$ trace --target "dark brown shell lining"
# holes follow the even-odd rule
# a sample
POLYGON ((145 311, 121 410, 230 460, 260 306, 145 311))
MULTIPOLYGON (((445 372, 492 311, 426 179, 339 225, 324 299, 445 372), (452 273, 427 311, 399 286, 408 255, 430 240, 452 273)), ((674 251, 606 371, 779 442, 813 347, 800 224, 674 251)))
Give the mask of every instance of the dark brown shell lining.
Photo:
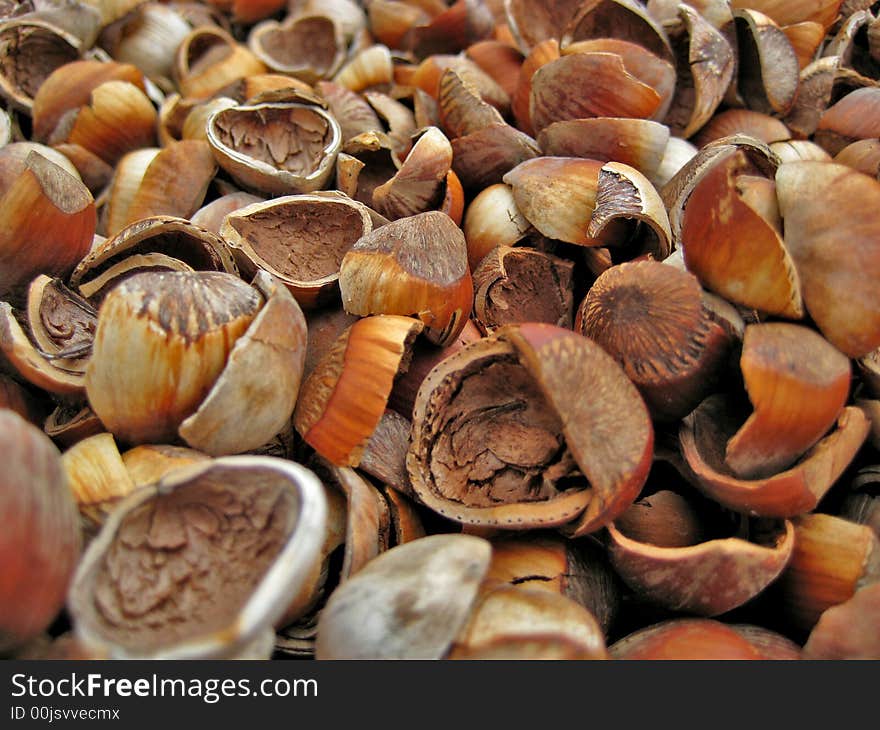
POLYGON ((727 441, 736 433, 750 413, 749 403, 720 395, 714 395, 704 401, 694 413, 694 435, 699 455, 710 469, 722 475, 734 477, 736 476, 725 461, 727 441))
POLYGON ((431 438, 424 442, 424 460, 428 463, 436 490, 445 497, 470 507, 489 507, 504 504, 545 501, 557 496, 565 489, 560 482, 578 473, 578 468, 564 441, 561 421, 547 402, 534 380, 512 354, 482 359, 471 363, 437 388, 432 399, 436 405, 430 426, 431 438))
POLYGON ((91 306, 74 293, 59 284, 53 283, 43 289, 39 310, 40 324, 46 336, 62 350, 73 351, 82 348, 89 349, 93 340, 97 321, 97 314, 91 306))
POLYGON ((0 34, 0 69, 13 88, 21 92, 32 99, 42 83, 54 70, 65 64, 80 59, 78 50, 64 41, 59 35, 46 29, 34 26, 16 26, 0 34))
POLYGON ((153 234, 149 234, 130 246, 123 245, 118 252, 83 272, 82 279, 92 280, 116 264, 136 254, 160 253, 179 260, 198 271, 219 271, 223 269, 222 260, 217 252, 213 251, 201 237, 185 230, 176 230, 172 231, 159 231, 153 234))
POLYGON ((228 58, 232 53, 232 49, 225 38, 206 31, 193 37, 186 50, 186 63, 187 75, 192 76, 199 74, 214 65, 228 58))
POLYGON ((544 322, 570 328, 572 324, 573 297, 572 288, 573 263, 535 251, 514 249, 503 256, 504 276, 499 273, 483 292, 483 301, 476 304, 484 325, 494 327, 523 322, 544 322))
POLYGON ((220 113, 215 119, 214 126, 221 144, 241 154, 264 163, 279 170, 306 176, 318 169, 325 155, 325 150, 333 135, 333 131, 328 121, 316 111, 300 107, 267 107, 252 109, 230 109, 220 113))

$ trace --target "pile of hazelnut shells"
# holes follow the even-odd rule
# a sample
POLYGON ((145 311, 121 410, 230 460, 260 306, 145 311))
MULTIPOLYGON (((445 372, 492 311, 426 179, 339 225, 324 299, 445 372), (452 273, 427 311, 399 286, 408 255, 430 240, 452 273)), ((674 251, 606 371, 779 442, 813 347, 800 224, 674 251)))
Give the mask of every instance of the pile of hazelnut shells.
POLYGON ((880 659, 880 21, 867 0, 276 0, 29 0, 0 4, 0 509, 0 655, 13 658, 622 659, 880 659))

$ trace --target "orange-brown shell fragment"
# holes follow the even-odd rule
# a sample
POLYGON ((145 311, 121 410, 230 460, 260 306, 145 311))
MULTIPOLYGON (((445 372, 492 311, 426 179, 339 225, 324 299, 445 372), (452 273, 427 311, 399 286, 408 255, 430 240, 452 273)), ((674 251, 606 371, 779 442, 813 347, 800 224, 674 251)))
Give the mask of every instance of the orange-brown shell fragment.
POLYGON ((576 658, 597 660, 608 659, 602 630, 594 616, 578 603, 560 594, 516 586, 503 586, 484 593, 475 606, 468 624, 458 637, 450 657, 464 659, 495 655, 516 657, 524 643, 545 642, 550 646, 564 646, 573 648, 576 658))
POLYGON ((630 505, 646 479, 653 451, 653 431, 647 411, 637 391, 611 357, 587 339, 551 324, 526 324, 502 328, 497 335, 472 344, 438 364, 421 384, 414 411, 412 443, 406 461, 414 491, 425 504, 448 518, 467 524, 517 529, 564 525, 567 533, 575 536, 596 530, 630 505))
POLYGON ((725 461, 740 477, 753 478, 772 475, 786 468, 817 442, 836 422, 849 396, 851 373, 849 360, 812 329, 789 323, 767 323, 746 327, 740 366, 755 411, 727 444, 725 461))
POLYGON ((449 344, 461 331, 468 319, 473 303, 473 285, 467 258, 467 245, 462 231, 445 213, 431 211, 396 220, 361 237, 342 259, 339 282, 345 311, 360 315, 379 314, 412 315, 424 323, 427 337, 437 344, 449 344))
POLYGON ((850 601, 862 587, 880 582, 880 539, 869 527, 823 513, 800 515, 793 520, 795 528, 795 546, 793 556, 774 589, 784 617, 795 630, 811 631, 825 612, 850 601))
POLYGON ((127 225, 151 216, 164 215, 190 218, 202 204, 209 185, 217 171, 217 164, 207 143, 202 140, 184 140, 169 143, 152 159, 144 173, 137 188, 125 202, 123 213, 108 229, 108 235, 113 235, 127 225))
POLYGON ((0 229, 0 299, 16 302, 31 280, 39 274, 67 276, 87 253, 95 232, 97 220, 95 200, 81 181, 37 152, 29 152, 20 171, 11 181, 0 183, 0 211, 2 218, 0 229))
POLYGON ((870 427, 868 419, 860 409, 851 406, 844 409, 834 430, 806 453, 798 463, 786 470, 769 477, 750 480, 738 479, 724 463, 723 447, 738 425, 723 399, 713 395, 682 421, 679 437, 682 454, 702 491, 716 501, 736 511, 771 517, 790 517, 812 510, 849 465, 867 437, 870 427))
POLYGON ((144 76, 134 65, 113 62, 105 63, 94 60, 84 60, 68 63, 54 70, 39 87, 35 96, 32 112, 33 126, 33 138, 38 141, 49 139, 68 112, 83 107, 89 103, 92 91, 106 82, 120 80, 137 85, 140 89, 144 89, 144 76))
POLYGON ((769 313, 799 319, 803 313, 798 274, 779 233, 767 219, 744 199, 738 186, 739 176, 754 174, 754 168, 745 150, 730 145, 711 150, 715 155, 695 176, 690 192, 685 194, 680 229, 681 243, 687 268, 697 276, 703 285, 733 302, 769 313))
POLYGON ((695 545, 680 547, 665 547, 637 541, 629 537, 612 523, 608 526, 611 561, 620 577, 644 599, 672 610, 681 610, 707 616, 719 615, 745 603, 760 593, 779 576, 791 557, 794 541, 794 529, 787 521, 782 528, 770 531, 765 541, 754 542, 735 537, 710 540, 695 545))
POLYGON ((424 327, 420 321, 407 317, 383 315, 358 320, 341 335, 302 384, 293 417, 295 427, 305 441, 333 464, 354 466, 358 464, 370 437, 384 413, 395 376, 407 367, 411 343, 424 327))
POLYGON ((876 139, 880 134, 880 125, 877 120, 880 107, 880 89, 872 87, 858 88, 849 93, 824 112, 819 120, 814 140, 831 154, 837 154, 849 144, 857 140, 876 139))
POLYGON ((530 116, 532 125, 537 132, 553 122, 592 117, 620 117, 651 118, 660 107, 662 99, 657 90, 630 73, 619 54, 607 52, 571 53, 540 67, 531 78, 530 116))
POLYGON ((88 254, 76 267, 70 277, 70 284, 79 288, 82 295, 99 299, 104 295, 99 293, 108 288, 113 281, 135 260, 151 261, 157 253, 170 270, 188 270, 223 271, 238 275, 238 270, 229 249, 220 237, 184 219, 171 216, 151 216, 130 224, 111 237, 93 246, 88 254))
POLYGON ((785 244, 792 258, 802 285, 804 304, 823 335, 848 357, 859 358, 880 346, 880 299, 877 295, 876 283, 880 278, 880 232, 876 212, 880 206, 880 181, 844 166, 832 163, 806 161, 781 164, 776 176, 777 193, 785 230, 785 244))

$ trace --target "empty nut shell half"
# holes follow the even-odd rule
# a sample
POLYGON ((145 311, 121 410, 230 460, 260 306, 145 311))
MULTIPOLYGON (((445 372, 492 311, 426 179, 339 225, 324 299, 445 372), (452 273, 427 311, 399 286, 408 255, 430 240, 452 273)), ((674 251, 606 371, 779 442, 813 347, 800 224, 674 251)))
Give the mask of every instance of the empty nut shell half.
POLYGON ((272 70, 295 77, 311 84, 321 79, 332 76, 339 68, 345 57, 345 49, 341 29, 330 17, 320 15, 288 17, 283 23, 267 20, 254 27, 248 35, 248 44, 251 51, 272 70))
POLYGON ((341 128, 333 116, 318 106, 296 103, 275 102, 218 109, 207 120, 207 139, 220 166, 245 188, 270 195, 281 195, 312 192, 323 188, 332 175, 342 140, 341 128))
POLYGON ((143 487, 120 503, 82 559, 68 600, 78 638, 95 652, 111 658, 235 658, 272 629, 314 568, 324 537, 326 502, 320 482, 313 473, 298 464, 276 458, 247 456, 221 458, 176 471, 155 485, 143 487))
POLYGON ((787 520, 784 525, 767 531, 766 539, 756 542, 735 537, 708 540, 694 545, 678 547, 664 547, 632 539, 613 524, 608 525, 611 560, 618 574, 641 598, 669 609, 707 616, 720 615, 749 601, 777 579, 791 558, 794 541, 794 529, 787 520))
POLYGON ((33 99, 43 81, 56 69, 79 58, 83 43, 79 38, 54 24, 39 18, 32 12, 23 17, 6 18, 0 25, 0 53, 2 57, 2 71, 0 75, 0 93, 16 108, 29 113, 33 105, 33 99))
POLYGON ((519 530, 559 526, 573 536, 597 530, 631 505, 647 477, 653 450, 653 430, 643 399, 615 361, 592 341, 553 325, 525 324, 502 328, 494 336, 474 342, 438 364, 421 384, 413 413, 413 435, 406 463, 415 493, 422 502, 445 517, 466 524, 519 530))
POLYGON ((285 196, 250 204, 227 215, 220 229, 220 234, 231 248, 245 277, 252 277, 258 269, 270 273, 284 283, 303 307, 314 307, 329 301, 337 293, 340 267, 345 255, 358 239, 372 231, 372 223, 367 207, 341 194, 332 195, 328 193, 285 196))
POLYGON ((573 300, 572 285, 574 264, 570 261, 527 247, 496 246, 483 260, 474 272, 475 300, 474 315, 482 327, 488 331, 504 325, 525 322, 544 322, 568 328, 572 325, 573 300))
POLYGON ((100 302, 114 283, 140 268, 192 271, 220 271, 237 275, 238 271, 231 253, 223 240, 219 236, 184 219, 173 216, 150 216, 129 224, 113 236, 95 245, 76 267, 70 276, 70 283, 92 302, 100 302))
POLYGON ((738 427, 732 408, 720 396, 711 396, 683 420, 679 435, 682 454, 695 478, 695 484, 708 496, 731 509, 750 514, 775 517, 789 517, 811 511, 849 465, 867 438, 870 427, 869 418, 857 407, 845 407, 834 429, 811 449, 793 466, 769 477, 746 480, 737 478, 724 463, 723 446, 738 427))

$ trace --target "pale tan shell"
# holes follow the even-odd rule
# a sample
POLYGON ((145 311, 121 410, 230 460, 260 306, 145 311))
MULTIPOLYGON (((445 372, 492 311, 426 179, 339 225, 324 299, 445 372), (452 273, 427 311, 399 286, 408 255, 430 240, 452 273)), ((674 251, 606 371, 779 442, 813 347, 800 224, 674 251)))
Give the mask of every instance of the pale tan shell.
MULTIPOLYGON (((238 456, 221 458, 176 471, 157 484, 139 489, 120 504, 91 545, 79 565, 70 593, 69 605, 78 638, 95 651, 111 658, 163 658, 174 659, 259 657, 268 659, 272 641, 266 642, 265 635, 281 617, 305 583, 319 557, 324 535, 327 507, 321 484, 312 472, 297 463, 269 457, 238 456), (205 635, 194 622, 186 638, 176 643, 157 643, 148 647, 128 646, 105 635, 94 591, 95 582, 123 524, 130 515, 146 504, 200 483, 214 484, 217 489, 276 489, 277 499, 287 499, 294 514, 285 529, 284 543, 265 574, 255 584, 249 596, 226 628, 205 635), (255 641, 262 648, 252 652, 255 641)), ((144 566, 148 574, 153 568, 144 566)))

